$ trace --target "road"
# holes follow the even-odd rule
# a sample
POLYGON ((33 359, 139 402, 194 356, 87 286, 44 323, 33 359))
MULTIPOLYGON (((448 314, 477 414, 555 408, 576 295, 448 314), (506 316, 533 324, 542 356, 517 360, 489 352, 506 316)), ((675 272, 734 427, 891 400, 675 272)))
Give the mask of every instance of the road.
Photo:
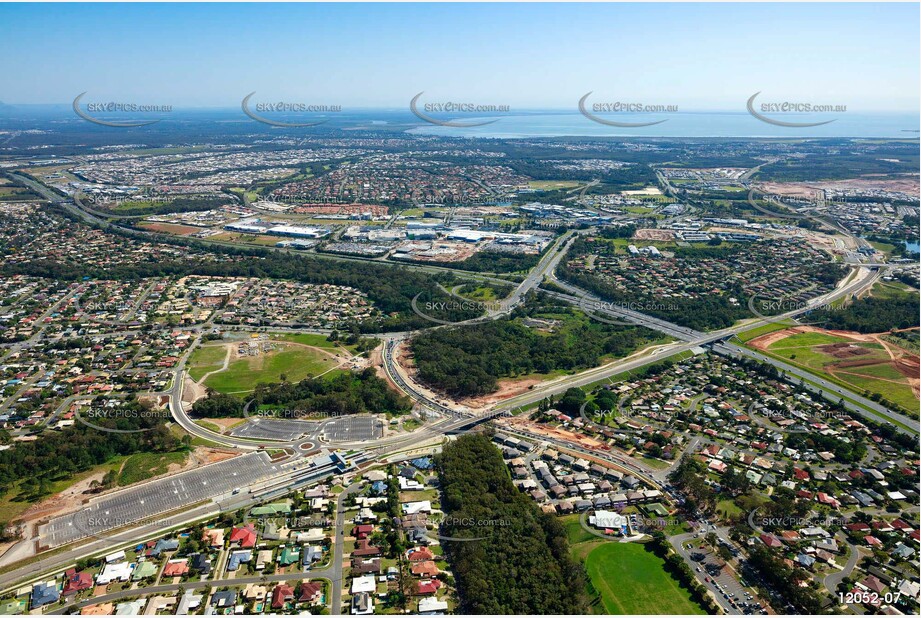
MULTIPOLYGON (((607 306, 579 289, 555 278, 553 272, 576 234, 569 232, 554 243, 538 264, 516 289, 507 305, 509 309, 520 303, 526 294, 540 285, 545 276, 571 294, 551 293, 574 304, 584 304, 586 298, 602 305, 596 309, 601 314, 646 326, 674 337, 677 342, 631 358, 560 380, 507 401, 487 414, 476 416, 464 415, 420 393, 394 372, 388 371, 394 381, 418 400, 445 415, 442 419, 427 425, 408 436, 396 436, 378 441, 372 449, 376 458, 381 458, 431 438, 464 430, 498 415, 510 413, 516 409, 575 386, 584 386, 617 374, 637 369, 676 353, 715 343, 764 324, 767 320, 754 320, 742 325, 707 333, 684 327, 634 311, 607 306)), ((246 440, 209 431, 192 422, 184 412, 181 402, 185 364, 194 345, 187 351, 175 369, 173 385, 170 390, 170 410, 176 422, 193 435, 243 450, 256 450, 263 446, 292 448, 292 461, 304 455, 299 449, 303 441, 269 442, 246 440)), ((77 558, 111 550, 114 543, 110 540, 92 542, 77 548, 69 549, 0 576, 0 585, 13 583, 25 577, 70 564, 77 558)), ((111 225, 74 206, 70 199, 58 197, 43 187, 41 192, 54 202, 76 211, 78 215, 94 223, 106 226, 111 225)), ((826 302, 867 286, 867 277, 858 279, 824 296, 821 302, 826 302)), ((385 367, 394 362, 392 354, 395 343, 411 332, 388 336, 385 343, 385 367)), ((446 268, 420 266, 424 270, 435 272, 452 272, 476 279, 489 280, 486 276, 456 271, 446 268)), ((820 388, 860 401, 859 396, 829 384, 820 388)), ((717 347, 723 346, 737 354, 751 355, 751 351, 726 343, 719 343, 717 347)), ((214 509, 214 504, 209 504, 199 510, 189 510, 188 515, 206 514, 205 508, 214 509)), ((367 444, 345 442, 336 445, 343 448, 362 446, 367 448, 367 444)), ((807 310, 801 309, 773 319, 791 318, 807 310)), ((633 467, 633 473, 639 476, 644 472, 634 464, 624 462, 633 467)), ((138 538, 147 538, 141 529, 130 531, 138 538)), ((341 598, 341 575, 330 579, 339 582, 339 593, 341 598)), ((341 523, 337 506, 337 538, 341 523)), ((285 473, 292 480, 295 476, 293 468, 285 473)), ((778 361, 765 357, 763 361, 776 365, 778 361)), ((878 271, 867 276, 874 278, 880 276, 878 271)), ((655 485, 657 480, 649 475, 649 479, 655 485)), ((881 414, 892 415, 883 408, 881 414)), ((566 449, 579 450, 567 444, 566 449)), ((817 383, 811 374, 807 378, 817 383)), ((231 506, 224 503, 222 510, 231 506)), ((341 560, 336 563, 341 571, 341 560)))
POLYGON ((225 586, 244 586, 248 584, 260 584, 290 581, 305 579, 331 579, 335 571, 331 569, 298 571, 286 573, 212 580, 190 581, 177 584, 164 584, 123 590, 118 592, 98 596, 63 607, 55 611, 52 615, 63 615, 88 606, 111 602, 115 602, 144 595, 151 596, 167 593, 177 593, 183 590, 194 590, 202 588, 211 588, 215 590, 225 586))
POLYGON ((699 547, 704 541, 700 538, 695 537, 694 532, 670 537, 669 541, 678 555, 686 562, 694 573, 699 582, 722 609, 724 613, 731 615, 740 615, 740 611, 730 605, 729 600, 723 597, 723 588, 718 587, 717 584, 724 586, 727 591, 737 595, 744 594, 744 590, 739 582, 735 578, 724 572, 715 577, 710 577, 700 565, 706 563, 707 559, 696 562, 691 558, 691 553, 702 553, 708 557, 713 557, 713 552, 699 547), (692 549, 685 548, 690 542, 692 549))
POLYGON ((822 583, 831 595, 837 595, 837 587, 845 578, 850 576, 861 556, 859 548, 848 541, 846 536, 842 534, 838 540, 847 544, 849 548, 850 552, 848 559, 842 570, 827 575, 822 583))
POLYGON ((328 604, 333 615, 341 614, 344 574, 343 570, 345 535, 345 516, 346 508, 344 504, 347 496, 356 493, 363 487, 363 483, 351 483, 338 497, 336 503, 336 513, 334 547, 334 555, 329 569, 332 582, 331 597, 328 604))

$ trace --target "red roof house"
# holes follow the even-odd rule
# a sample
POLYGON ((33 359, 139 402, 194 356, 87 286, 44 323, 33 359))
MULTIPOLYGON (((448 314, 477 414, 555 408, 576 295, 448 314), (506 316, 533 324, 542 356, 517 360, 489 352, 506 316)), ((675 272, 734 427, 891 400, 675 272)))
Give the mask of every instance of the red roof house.
POLYGON ((239 543, 240 548, 251 548, 255 547, 257 535, 254 525, 250 523, 245 526, 233 528, 230 537, 230 543, 239 543))

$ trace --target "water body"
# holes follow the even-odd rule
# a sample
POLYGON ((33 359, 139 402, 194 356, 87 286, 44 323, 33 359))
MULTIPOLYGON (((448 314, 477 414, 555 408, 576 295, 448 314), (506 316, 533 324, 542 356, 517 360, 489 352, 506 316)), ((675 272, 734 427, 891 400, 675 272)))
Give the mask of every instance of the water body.
POLYGON ((919 248, 919 242, 913 242, 905 241, 905 248, 907 252, 913 253, 917 253, 921 252, 921 248, 919 248))
POLYGON ((916 113, 861 113, 847 112, 835 114, 764 114, 786 122, 819 122, 830 120, 835 121, 818 127, 798 128, 781 127, 760 121, 745 111, 735 112, 696 112, 624 114, 596 114, 607 120, 633 123, 667 121, 653 126, 630 128, 612 127, 594 122, 577 111, 569 112, 524 113, 515 115, 485 116, 464 115, 459 117, 437 119, 470 122, 497 119, 493 124, 476 127, 447 127, 425 123, 408 131, 417 134, 459 137, 509 138, 582 136, 591 137, 649 137, 792 138, 815 137, 838 138, 847 137, 919 139, 919 119, 916 113))

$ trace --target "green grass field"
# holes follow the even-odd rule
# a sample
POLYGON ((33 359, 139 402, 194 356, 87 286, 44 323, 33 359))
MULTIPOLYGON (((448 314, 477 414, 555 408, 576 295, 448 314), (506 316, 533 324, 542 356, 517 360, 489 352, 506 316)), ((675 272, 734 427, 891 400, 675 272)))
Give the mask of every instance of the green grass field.
POLYGON ((743 510, 730 499, 718 501, 716 510, 724 516, 730 517, 735 516, 740 516, 744 514, 743 510))
POLYGON ((856 357, 862 360, 888 360, 888 356, 880 345, 871 343, 857 343, 842 337, 810 332, 796 334, 769 345, 769 351, 776 355, 795 362, 797 364, 816 371, 825 373, 825 367, 843 360, 818 349, 819 346, 837 343, 849 343, 868 350, 869 353, 856 357))
POLYGON ((580 524, 579 515, 570 515, 559 518, 565 529, 573 557, 584 563, 592 585, 602 598, 594 608, 596 613, 653 615, 662 614, 704 614, 704 610, 691 600, 689 592, 681 587, 665 570, 664 561, 645 549, 645 545, 634 543, 621 543, 605 541, 585 530, 580 524))
POLYGON ((285 374, 288 381, 296 382, 311 376, 316 376, 334 367, 337 363, 327 355, 305 348, 290 348, 270 352, 266 354, 234 361, 229 364, 227 370, 212 374, 205 381, 206 386, 222 393, 230 393, 252 391, 258 383, 281 382, 281 375, 285 374))
POLYGON ((355 346, 346 345, 341 342, 329 342, 326 335, 307 333, 298 333, 296 334, 286 333, 284 334, 271 334, 272 340, 285 341, 327 349, 331 351, 339 349, 346 349, 353 353, 355 352, 355 346))
POLYGON ((224 345, 207 345, 199 347, 192 353, 188 364, 189 370, 189 374, 193 380, 198 381, 207 373, 219 369, 223 364, 227 349, 224 345))
POLYGON ((758 327, 751 330, 741 333, 736 337, 743 342, 747 342, 768 333, 784 329, 794 325, 791 321, 789 324, 771 322, 758 327))
POLYGON ((901 282, 895 281, 887 282, 881 281, 876 283, 871 290, 871 294, 874 298, 887 299, 899 299, 908 296, 913 296, 917 297, 918 293, 915 289, 908 285, 901 282))
POLYGON ((704 610, 691 600, 689 592, 681 587, 664 569, 664 561, 646 549, 642 544, 602 542, 591 551, 585 561, 586 570, 596 590, 600 593, 603 612, 607 614, 670 615, 704 614, 704 610))
POLYGON ((852 373, 864 375, 871 378, 875 377, 887 380, 903 380, 903 375, 890 365, 871 365, 869 366, 847 368, 848 373, 852 373))
POLYGON ((795 334, 773 343, 768 347, 767 354, 789 362, 860 394, 865 392, 878 393, 887 399, 909 410, 919 410, 919 401, 906 380, 890 363, 890 357, 880 344, 871 342, 856 342, 846 338, 822 333, 811 332, 795 334), (837 364, 847 359, 838 358, 819 349, 819 346, 836 343, 849 343, 868 352, 851 358, 870 362, 869 364, 853 367, 841 367, 837 364))
POLYGON ((850 341, 846 338, 817 332, 807 332, 803 333, 797 333, 787 337, 770 345, 769 348, 773 351, 786 348, 799 347, 808 347, 820 345, 825 345, 837 343, 842 343, 850 341))
MULTIPOLYGON (((899 384, 887 381, 873 377, 862 378, 854 375, 838 373, 839 379, 853 385, 856 391, 861 393, 865 390, 878 393, 888 400, 900 405, 909 410, 914 410, 917 414, 919 411, 919 400, 914 395, 913 391, 907 383, 899 384)), ((862 370, 853 372, 865 374, 878 370, 883 373, 892 368, 884 365, 876 365, 859 368, 862 370)))
POLYGON ((181 465, 185 463, 189 453, 182 451, 166 453, 140 453, 130 456, 124 463, 118 477, 118 486, 130 485, 167 472, 172 464, 181 465))
POLYGON ((538 190, 554 190, 574 188, 584 184, 578 181, 554 180, 535 180, 529 182, 530 188, 538 190))

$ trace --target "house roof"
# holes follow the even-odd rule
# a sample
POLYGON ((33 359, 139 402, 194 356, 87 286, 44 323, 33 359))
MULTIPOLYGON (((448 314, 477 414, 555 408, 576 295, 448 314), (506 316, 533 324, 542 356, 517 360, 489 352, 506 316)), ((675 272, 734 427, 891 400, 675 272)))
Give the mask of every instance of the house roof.
POLYGON ((233 606, 236 602, 237 595, 236 591, 232 590, 220 591, 220 590, 213 593, 211 602, 218 607, 226 607, 233 606))
POLYGON ((435 594, 441 586, 441 582, 437 580, 427 580, 419 583, 416 593, 419 595, 426 595, 435 594))
POLYGON ((867 588, 874 591, 878 593, 882 593, 886 586, 880 579, 873 575, 869 575, 859 582, 867 588))
POLYGON ((92 574, 87 572, 77 572, 73 569, 69 569, 65 574, 63 593, 66 595, 72 593, 91 588, 94 582, 92 574))
POLYGON ((168 561, 164 568, 163 576, 170 577, 180 576, 188 573, 189 569, 188 561, 184 559, 182 560, 172 560, 168 561))
POLYGON ((407 552, 407 557, 411 562, 430 561, 434 559, 434 553, 426 547, 422 547, 420 548, 412 549, 407 552))
POLYGON ((59 599, 60 594, 54 582, 50 581, 35 584, 32 589, 31 598, 31 607, 35 608, 55 602, 59 599))
POLYGON ((774 548, 778 548, 783 546, 782 542, 776 537, 770 534, 764 533, 759 537, 764 544, 769 547, 774 548))
POLYGON ((255 528, 250 522, 246 526, 233 528, 230 537, 230 543, 239 543, 242 548, 251 548, 255 546, 257 535, 255 528))
POLYGON ((132 581, 138 581, 156 575, 159 567, 154 563, 149 561, 139 562, 132 574, 132 581))
POLYGON ((300 587, 300 593, 298 599, 299 602, 310 602, 316 600, 322 593, 322 585, 316 582, 303 582, 300 587))
POLYGON ((293 599, 294 591, 292 587, 286 584, 280 583, 272 591, 272 596, 271 604, 273 609, 277 609, 282 608, 287 600, 293 599))
POLYGON ((416 576, 422 576, 433 577, 440 572, 434 561, 430 560, 426 560, 412 564, 411 569, 412 574, 416 576))

